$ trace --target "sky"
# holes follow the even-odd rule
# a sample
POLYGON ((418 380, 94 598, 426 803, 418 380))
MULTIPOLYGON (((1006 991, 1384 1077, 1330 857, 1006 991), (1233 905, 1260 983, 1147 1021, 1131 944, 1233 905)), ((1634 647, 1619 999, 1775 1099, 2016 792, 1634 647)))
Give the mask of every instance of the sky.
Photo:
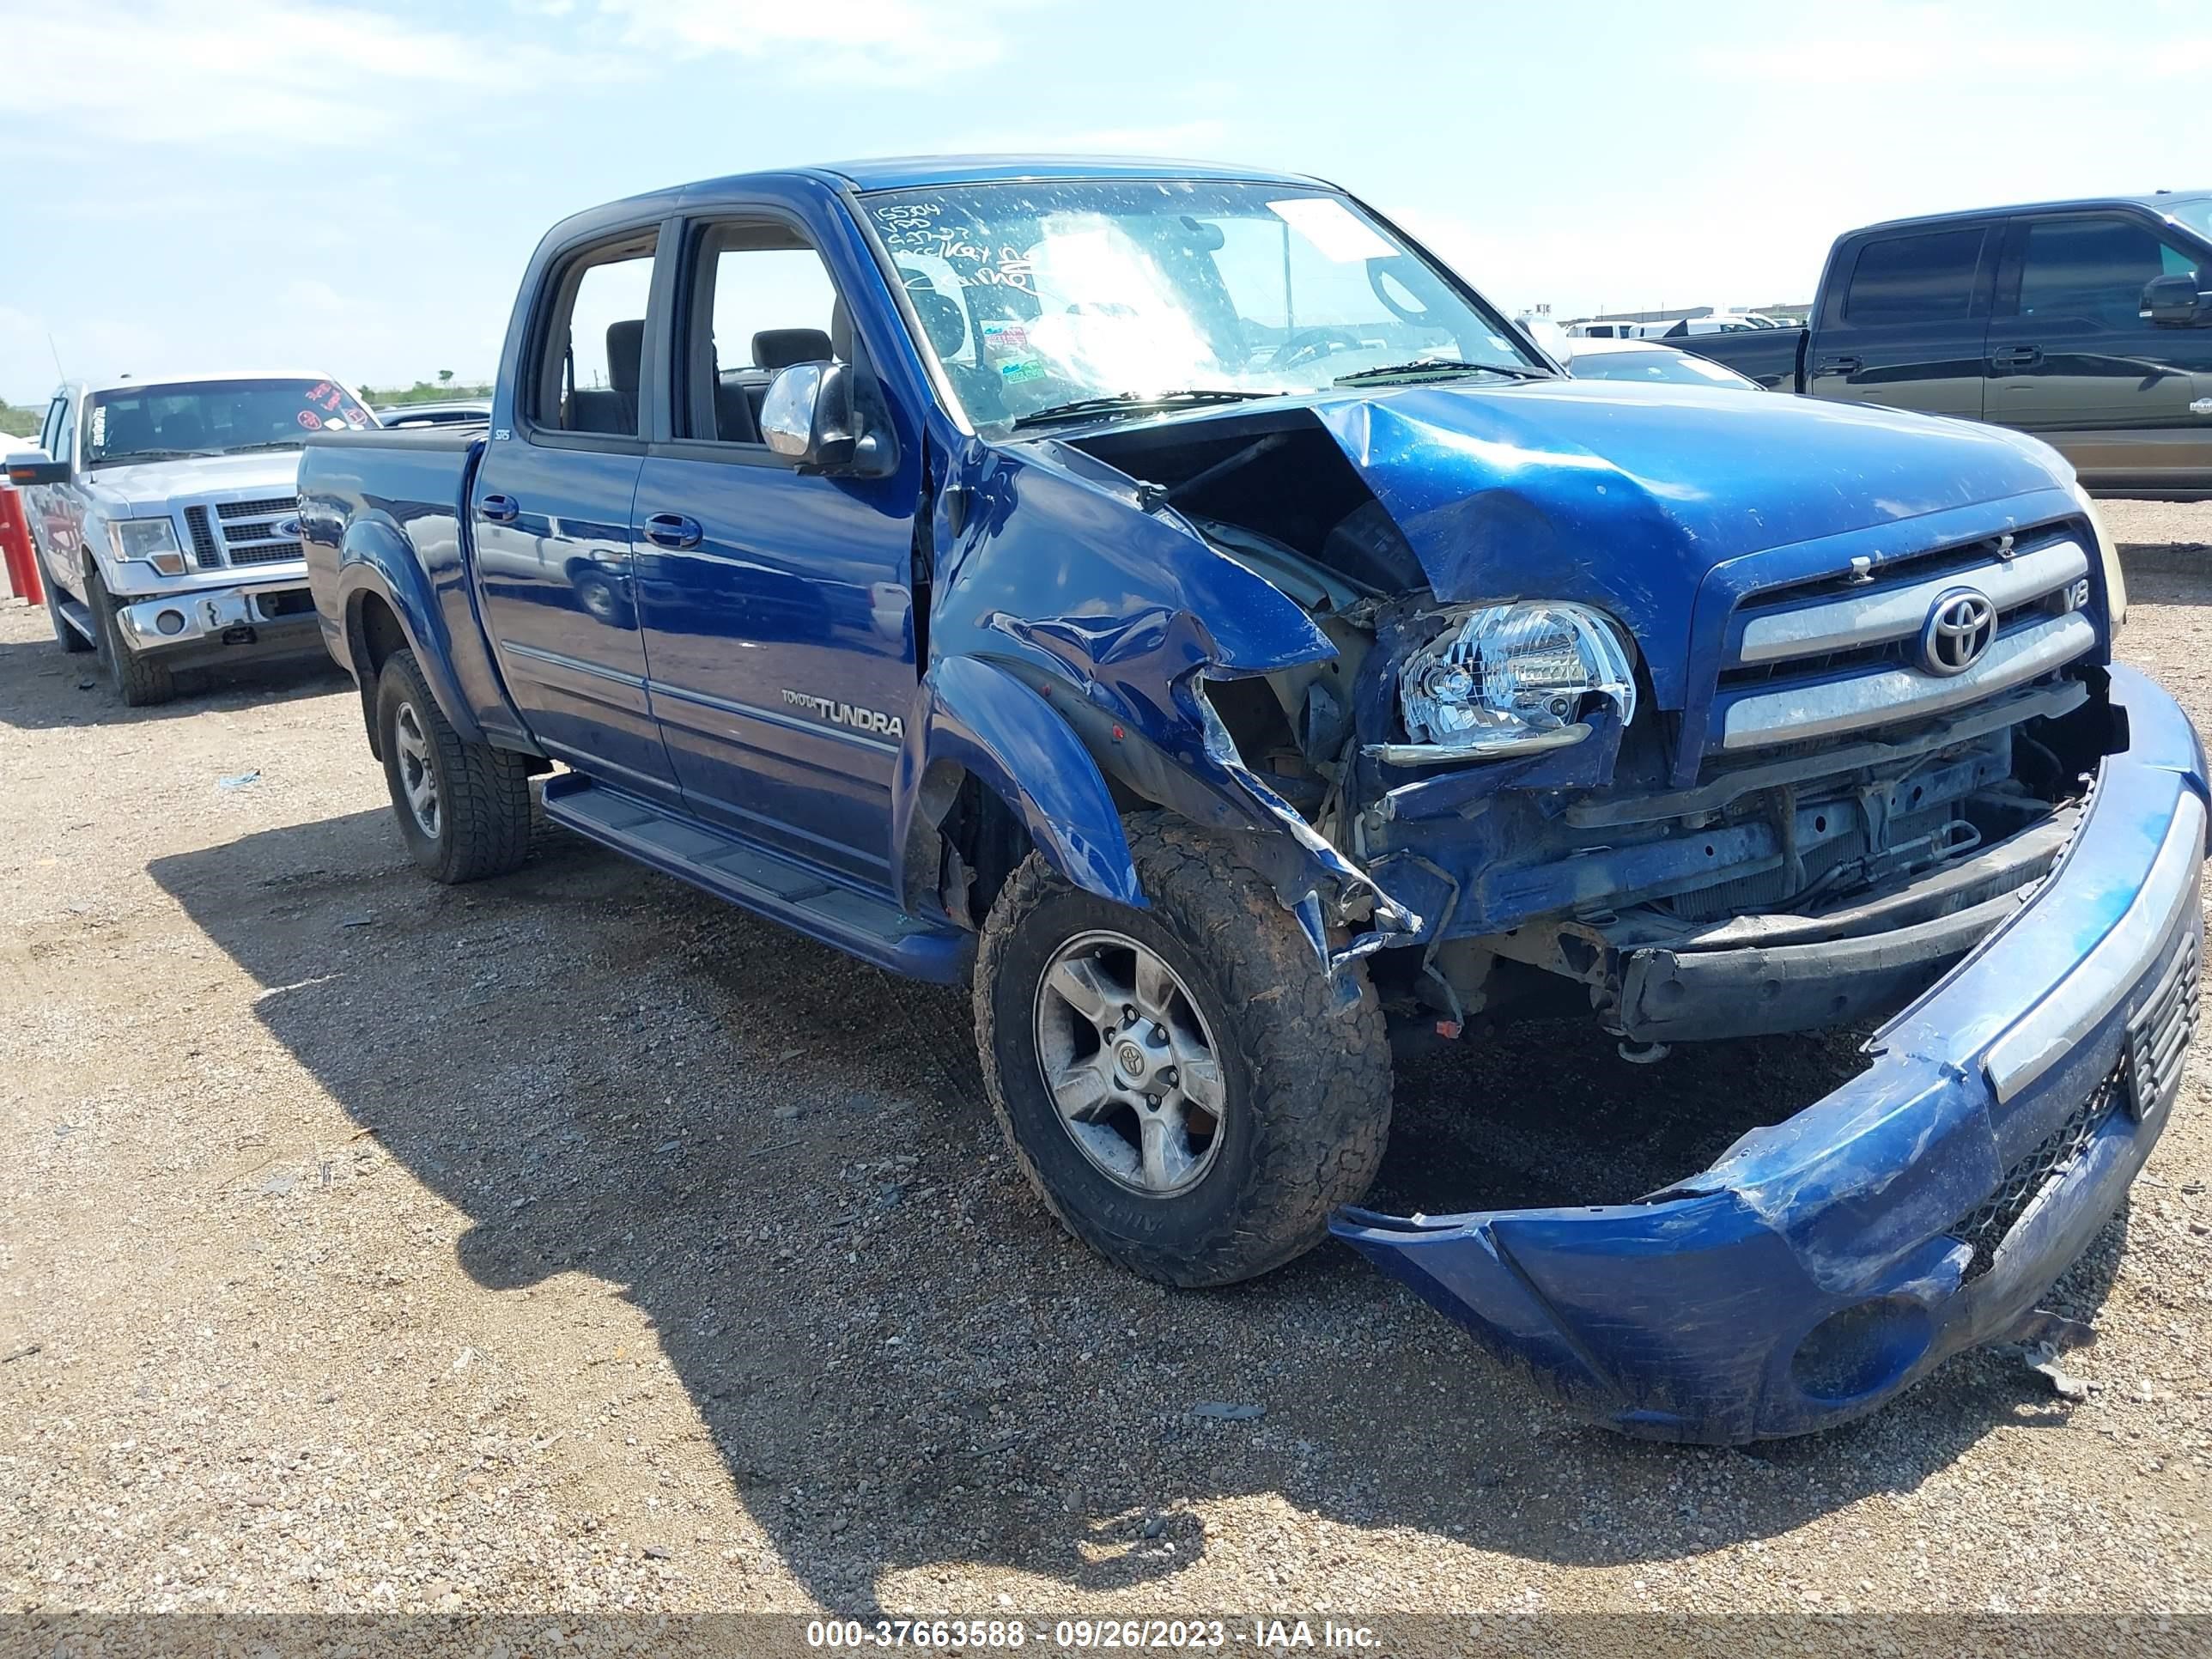
POLYGON ((2212 185, 2204 136, 2212 77, 2212 8, 2197 0, 1921 4, 1878 0, 1802 8, 1685 0, 1670 4, 1162 0, 0 0, 0 398, 42 404, 64 366, 72 377, 293 365, 374 386, 492 374, 520 271, 545 228, 595 202, 698 178, 864 155, 1012 150, 1181 155, 1317 174, 1395 218, 1510 311, 1547 302, 1556 317, 1636 307, 1753 305, 1808 298, 1832 237, 1874 219, 2012 201, 2212 185))

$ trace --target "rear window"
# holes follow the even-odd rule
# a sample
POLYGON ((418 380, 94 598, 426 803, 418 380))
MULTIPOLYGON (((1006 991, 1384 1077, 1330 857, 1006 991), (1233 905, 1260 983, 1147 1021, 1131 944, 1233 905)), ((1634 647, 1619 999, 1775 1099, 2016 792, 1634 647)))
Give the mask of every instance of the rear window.
POLYGON ((1847 292, 1844 313, 1849 321, 1861 325, 1963 320, 1971 314, 1985 234, 1983 228, 1917 233, 1870 241, 1860 250, 1847 292))

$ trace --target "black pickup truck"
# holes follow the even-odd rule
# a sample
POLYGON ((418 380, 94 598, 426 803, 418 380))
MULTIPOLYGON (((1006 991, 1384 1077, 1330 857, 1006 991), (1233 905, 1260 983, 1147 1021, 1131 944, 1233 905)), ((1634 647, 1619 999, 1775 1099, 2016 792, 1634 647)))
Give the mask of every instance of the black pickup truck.
POLYGON ((1981 420, 2030 433, 2058 448, 2092 494, 2183 500, 2212 499, 2212 191, 2019 206, 1892 222, 1845 233, 1832 246, 1808 329, 1759 329, 1701 337, 1689 348, 1772 389, 1981 420))

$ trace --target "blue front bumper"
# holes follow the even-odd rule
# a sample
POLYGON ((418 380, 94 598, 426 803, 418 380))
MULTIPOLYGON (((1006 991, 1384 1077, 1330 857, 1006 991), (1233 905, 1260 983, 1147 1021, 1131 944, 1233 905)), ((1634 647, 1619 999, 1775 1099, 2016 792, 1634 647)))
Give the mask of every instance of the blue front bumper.
POLYGON ((1874 1038, 1866 1072, 1786 1121, 1747 1134, 1711 1169, 1642 1204, 1398 1218, 1347 1210, 1333 1224, 1337 1234, 1595 1420, 1647 1437, 1726 1443, 1812 1431, 1871 1411, 1955 1352, 2009 1334, 2115 1211, 2163 1126, 2193 1011, 2206 816, 2205 756, 2185 714, 2160 689, 2132 670, 2113 669, 2111 696, 2127 718, 2128 748, 2106 760, 2075 845, 2022 910, 1874 1038))

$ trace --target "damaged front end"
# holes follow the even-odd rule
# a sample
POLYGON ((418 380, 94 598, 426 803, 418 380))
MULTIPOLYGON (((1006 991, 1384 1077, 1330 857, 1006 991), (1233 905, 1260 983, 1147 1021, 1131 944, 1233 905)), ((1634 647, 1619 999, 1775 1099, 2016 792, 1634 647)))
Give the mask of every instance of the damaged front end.
POLYGON ((1793 1115, 1745 1135, 1712 1168, 1635 1204, 1406 1218, 1345 1212, 1336 1235, 1534 1375, 1580 1414, 1650 1437, 1725 1443, 1810 1431, 1869 1412, 1961 1348, 2030 1334, 2039 1299, 2116 1210, 2170 1113, 2196 1017, 2205 787, 2202 752, 2185 720, 2162 692, 2130 671, 2114 670, 2111 696, 2130 728, 2129 746, 2106 759, 2058 866, 1972 954, 1871 1038, 1864 1073, 1793 1115))
POLYGON ((1148 520, 1176 525, 1297 604, 1325 647, 1243 665, 1218 651, 1176 681, 1202 744, 1123 766, 1141 793, 1206 822, 1231 794, 1264 805, 1261 842, 1285 848, 1279 889, 1334 963, 1358 957, 1399 1020, 1455 1037, 1480 1014, 1571 994, 1638 1059, 1679 1042, 1831 1028, 1889 1015, 1857 1079, 1794 1115, 1759 1103, 1753 1128, 1711 1170, 1638 1203, 1405 1218, 1347 1212, 1336 1233, 1592 1416, 1631 1433, 1718 1443, 1800 1432, 1870 1410, 1953 1351, 2022 1330, 2038 1298, 2112 1212, 2164 1121, 2195 1012, 2204 767, 2188 722, 2155 686, 2107 664, 2123 595, 2094 517, 2050 477, 1995 505, 1928 500, 1901 524, 1844 502, 1845 525, 1779 548, 1656 535, 1653 493, 1621 471, 1602 514, 1629 549, 1612 563, 1566 555, 1567 502, 1589 499, 1589 458, 1566 458, 1579 497, 1525 459, 1515 478, 1452 477, 1443 436, 1377 450, 1378 431, 1407 410, 1351 401, 1107 429, 1060 445, 1127 481, 1148 520), (1926 656, 1928 620, 1967 592, 1987 632, 1955 672, 1926 656))

